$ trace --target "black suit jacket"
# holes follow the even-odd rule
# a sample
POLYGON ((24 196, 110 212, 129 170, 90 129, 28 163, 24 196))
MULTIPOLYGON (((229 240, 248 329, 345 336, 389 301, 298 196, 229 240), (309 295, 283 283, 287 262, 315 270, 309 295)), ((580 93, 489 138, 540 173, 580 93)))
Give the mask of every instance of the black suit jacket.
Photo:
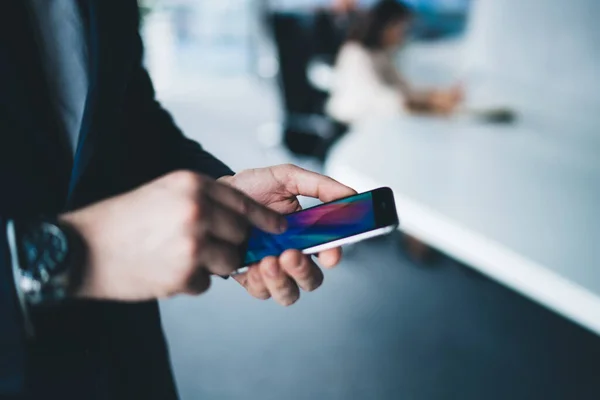
POLYGON ((136 0, 78 0, 87 28, 87 38, 90 57, 91 86, 85 110, 76 159, 59 143, 60 131, 51 104, 34 32, 24 0, 4 0, 0 6, 0 398, 11 395, 21 398, 102 399, 167 399, 176 397, 156 302, 125 304, 71 300, 59 306, 31 310, 36 330, 35 340, 26 339, 21 313, 15 292, 5 229, 7 220, 43 214, 55 215, 131 189, 163 174, 178 169, 191 169, 216 178, 231 173, 226 166, 206 152, 196 143, 185 138, 167 113, 155 99, 152 84, 142 64, 142 44, 138 34, 139 14, 136 0))

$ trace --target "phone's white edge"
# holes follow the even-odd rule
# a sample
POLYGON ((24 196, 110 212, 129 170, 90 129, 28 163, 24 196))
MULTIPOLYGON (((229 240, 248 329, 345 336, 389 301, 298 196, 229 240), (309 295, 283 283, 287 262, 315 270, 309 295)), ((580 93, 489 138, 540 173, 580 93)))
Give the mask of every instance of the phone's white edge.
POLYGON ((357 235, 344 238, 331 242, 309 248, 302 251, 302 253, 307 255, 314 254, 327 250, 345 245, 356 243, 364 240, 379 236, 385 235, 392 232, 397 226, 394 225, 389 226, 362 233, 357 235))
MULTIPOLYGON (((355 243, 372 238, 388 234, 394 231, 397 227, 397 225, 392 225, 380 228, 352 236, 340 239, 335 241, 312 247, 302 250, 302 253, 308 255, 315 254, 327 250, 346 245, 355 243)), ((238 275, 248 271, 249 267, 243 267, 232 273, 232 276, 238 275)))

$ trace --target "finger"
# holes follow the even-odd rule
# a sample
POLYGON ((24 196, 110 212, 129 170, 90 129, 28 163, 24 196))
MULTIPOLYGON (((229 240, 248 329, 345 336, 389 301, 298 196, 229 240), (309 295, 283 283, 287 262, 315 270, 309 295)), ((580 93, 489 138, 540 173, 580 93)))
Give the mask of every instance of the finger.
POLYGON ((256 268, 251 268, 246 272, 238 275, 234 275, 233 278, 245 288, 252 296, 257 298, 263 300, 269 299, 271 297, 269 292, 264 282, 259 268, 255 267, 256 268))
POLYGON ((202 268, 197 268, 193 275, 189 279, 186 286, 185 293, 192 295, 199 295, 207 291, 211 284, 211 277, 209 273, 206 269, 202 268))
POLYGON ((207 219, 207 224, 210 234, 217 238, 229 243, 236 245, 240 245, 245 243, 250 233, 250 225, 245 217, 211 199, 211 211, 207 219))
POLYGON ((230 276, 236 281, 243 287, 246 289, 248 288, 248 274, 247 272, 243 272, 245 273, 241 273, 232 275, 230 276))
POLYGON ((270 299, 271 295, 263 279, 260 268, 257 266, 250 268, 248 272, 246 273, 247 277, 247 284, 246 289, 248 290, 249 294, 258 299, 265 300, 270 299))
POLYGON ((349 187, 344 185, 329 177, 313 172, 309 171, 293 165, 283 165, 285 166, 274 167, 273 172, 277 180, 284 183, 286 190, 295 195, 299 195, 317 198, 324 202, 327 202, 350 196, 355 195, 356 191, 349 187))
POLYGON ((241 248, 213 237, 210 236, 206 238, 204 245, 201 248, 198 261, 199 265, 203 266, 211 273, 215 275, 228 276, 234 271, 240 267, 242 263, 241 252, 242 254, 241 248))
POLYGON ((263 281, 269 292, 275 301, 284 306, 290 306, 298 300, 300 294, 299 289, 296 283, 292 281, 281 267, 276 257, 267 257, 260 262, 259 266, 263 281))
POLYGON ((282 268, 297 284, 302 290, 310 292, 317 289, 323 283, 323 273, 313 261, 307 256, 296 250, 287 250, 280 258, 280 264, 282 268))
POLYGON ((280 214, 258 203, 239 191, 227 185, 216 182, 211 182, 208 190, 209 196, 217 202, 229 208, 248 219, 250 223, 263 230, 273 233, 283 233, 287 227, 285 218, 280 214))
POLYGON ((319 262, 324 268, 332 268, 336 266, 341 261, 342 255, 342 248, 340 247, 321 252, 318 256, 319 262))

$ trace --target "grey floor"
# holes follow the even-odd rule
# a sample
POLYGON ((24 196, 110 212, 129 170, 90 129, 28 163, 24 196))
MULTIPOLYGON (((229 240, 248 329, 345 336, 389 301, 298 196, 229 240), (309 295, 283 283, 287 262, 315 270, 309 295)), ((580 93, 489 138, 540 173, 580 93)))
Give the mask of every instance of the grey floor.
POLYGON ((179 299, 163 304, 164 319, 182 399, 357 399, 597 399, 600 392, 600 342, 597 338, 510 291, 449 260, 441 259, 435 265, 419 266, 407 260, 400 250, 395 237, 361 244, 351 250, 341 267, 326 274, 325 284, 321 290, 306 296, 295 306, 285 310, 271 303, 251 300, 234 282, 217 282, 210 293, 198 299, 179 299))
MULTIPOLYGON (((234 282, 216 281, 210 292, 198 298, 178 298, 161 304, 176 377, 182 399, 284 399, 288 400, 319 399, 341 400, 368 399, 599 399, 600 393, 600 339, 511 291, 444 257, 427 266, 414 264, 402 253, 397 236, 361 244, 351 248, 340 268, 327 272, 324 286, 317 292, 303 296, 299 303, 288 309, 252 299, 234 282)), ((257 133, 264 123, 277 120, 277 98, 270 86, 246 79, 211 80, 190 83, 166 96, 165 102, 185 131, 236 169, 296 161, 281 149, 263 147, 257 139, 257 133)), ((316 167, 301 160, 305 166, 316 167)))

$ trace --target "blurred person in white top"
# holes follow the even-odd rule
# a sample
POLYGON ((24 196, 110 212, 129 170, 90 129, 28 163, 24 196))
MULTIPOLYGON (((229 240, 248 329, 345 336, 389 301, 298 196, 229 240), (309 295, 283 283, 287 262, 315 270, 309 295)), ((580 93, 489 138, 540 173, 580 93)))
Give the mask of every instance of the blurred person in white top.
POLYGON ((412 12, 406 5, 396 0, 380 0, 371 8, 351 31, 337 58, 334 70, 334 80, 326 110, 331 117, 342 123, 351 124, 366 118, 387 117, 407 112, 416 112, 440 114, 446 115, 452 113, 462 101, 463 93, 459 85, 449 89, 417 90, 406 81, 394 63, 394 56, 403 43, 412 22, 412 12))

